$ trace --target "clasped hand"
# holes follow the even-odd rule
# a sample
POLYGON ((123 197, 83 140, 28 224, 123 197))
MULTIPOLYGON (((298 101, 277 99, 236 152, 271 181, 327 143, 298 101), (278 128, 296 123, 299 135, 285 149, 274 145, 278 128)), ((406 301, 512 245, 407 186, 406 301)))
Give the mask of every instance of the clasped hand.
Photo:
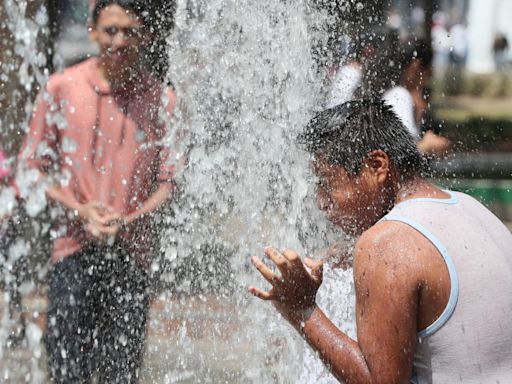
POLYGON ((252 257, 251 261, 264 278, 273 286, 268 292, 254 287, 249 287, 249 292, 262 300, 271 301, 278 311, 296 328, 300 327, 301 323, 307 319, 316 306, 316 294, 322 282, 322 277, 323 265, 322 261, 316 261, 305 258, 304 264, 298 254, 291 250, 286 250, 281 253, 270 247, 266 247, 265 252, 266 256, 276 265, 281 275, 276 274, 268 267, 256 256, 252 257), (306 265, 310 269, 310 273, 306 268, 306 265))
POLYGON ((112 208, 103 206, 100 202, 90 202, 89 203, 83 204, 78 211, 79 216, 85 221, 87 231, 100 240, 105 240, 112 237, 115 237, 119 231, 123 222, 123 216, 112 208))

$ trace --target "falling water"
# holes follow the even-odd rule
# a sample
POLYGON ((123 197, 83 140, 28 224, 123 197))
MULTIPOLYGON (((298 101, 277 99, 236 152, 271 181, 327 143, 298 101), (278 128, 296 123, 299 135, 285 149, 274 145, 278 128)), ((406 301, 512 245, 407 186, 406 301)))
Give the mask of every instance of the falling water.
MULTIPOLYGON (((308 156, 296 145, 295 138, 314 112, 321 109, 323 72, 318 65, 322 50, 312 50, 326 45, 329 15, 305 0, 272 1, 228 0, 177 1, 174 28, 168 39, 170 67, 167 78, 175 89, 178 102, 169 126, 171 130, 166 142, 174 151, 178 190, 168 208, 157 216, 162 257, 156 257, 151 269, 160 280, 158 301, 164 303, 153 316, 143 378, 144 382, 184 383, 215 382, 293 383, 301 375, 304 344, 269 304, 259 302, 247 294, 247 285, 266 286, 249 265, 249 256, 262 253, 263 246, 288 247, 309 256, 333 239, 334 232, 314 207, 313 178, 308 167, 308 156)), ((35 34, 40 26, 29 26, 21 9, 10 0, 3 2, 17 13, 9 12, 15 31, 35 34)), ((34 38, 17 45, 33 52, 25 52, 23 66, 40 65, 41 56, 30 45, 34 38)), ((43 191, 27 191, 27 197, 34 195, 31 215, 36 216, 46 204, 43 191)), ((41 364, 29 368, 28 382, 42 382, 41 364)), ((33 341, 27 343, 36 362, 40 356, 40 345, 33 341)), ((344 273, 343 293, 350 295, 349 273, 344 273)), ((0 210, 12 201, 12 195, 3 192, 0 210)), ((44 73, 35 71, 30 79, 44 84, 44 73)), ((3 346, 9 325, 3 320, 0 335, 3 346)), ((19 175, 19 183, 29 185, 30 175, 19 175)))
MULTIPOLYGON (((48 17, 44 6, 37 7, 33 18, 26 17, 27 8, 35 8, 26 1, 4 0, 0 5, 3 9, 2 29, 8 31, 13 41, 12 47, 8 45, 3 54, 3 61, 1 65, 1 79, 3 90, 19 83, 19 88, 10 93, 6 92, 2 96, 2 102, 10 107, 3 110, 0 128, 3 149, 10 148, 10 143, 6 141, 15 131, 21 136, 25 131, 24 124, 17 125, 15 121, 20 119, 26 123, 33 106, 31 99, 25 96, 36 91, 48 79, 48 71, 43 68, 47 65, 45 52, 39 49, 40 44, 47 36, 48 17)), ((36 307, 26 323, 25 342, 28 351, 21 360, 7 349, 9 334, 16 325, 15 321, 6 315, 14 299, 10 294, 9 290, 5 290, 0 301, 2 315, 0 325, 0 382, 16 382, 39 383, 44 382, 45 374, 41 360, 44 353, 42 343, 42 330, 38 324, 39 314, 36 307)), ((40 243, 36 239, 41 238, 48 233, 50 225, 41 221, 41 217, 36 218, 46 206, 45 191, 42 185, 35 190, 27 187, 34 174, 26 174, 20 180, 20 193, 26 200, 25 210, 28 220, 21 226, 23 233, 11 245, 8 249, 0 249, 2 264, 0 283, 3 289, 16 284, 16 268, 30 257, 40 254, 40 243)), ((32 260, 33 270, 29 272, 31 279, 25 281, 16 288, 23 294, 33 292, 37 281, 44 276, 46 269, 43 262, 32 260)), ((14 210, 16 205, 15 192, 12 188, 3 188, 0 192, 0 217, 14 210)), ((0 227, 0 238, 10 228, 0 227)))
MULTIPOLYGON (((179 3, 176 15, 176 26, 171 38, 169 79, 174 85, 179 100, 172 127, 183 136, 182 147, 191 149, 187 155, 188 165, 178 177, 181 194, 174 204, 174 215, 168 217, 169 227, 161 238, 167 265, 163 277, 174 284, 168 295, 195 290, 214 293, 231 309, 225 315, 230 326, 225 326, 219 337, 212 331, 213 344, 202 354, 219 357, 216 350, 227 342, 242 354, 235 358, 245 363, 243 382, 292 382, 301 368, 302 342, 298 342, 289 328, 267 305, 263 306, 247 296, 246 287, 251 283, 262 284, 249 269, 249 255, 261 253, 264 246, 291 247, 302 253, 317 246, 319 230, 314 224, 322 221, 315 219, 310 186, 307 179, 307 156, 296 147, 295 138, 315 109, 319 109, 321 80, 311 49, 314 42, 324 37, 316 26, 326 17, 303 1, 276 2, 272 1, 207 1, 190 3, 179 3), (189 270, 178 277, 176 271, 187 270, 189 270)), ((182 361, 188 361, 200 352, 191 348, 178 358, 182 361)), ((168 140, 171 145, 178 140, 172 137, 168 140)), ((171 305, 167 313, 174 313, 171 305)))

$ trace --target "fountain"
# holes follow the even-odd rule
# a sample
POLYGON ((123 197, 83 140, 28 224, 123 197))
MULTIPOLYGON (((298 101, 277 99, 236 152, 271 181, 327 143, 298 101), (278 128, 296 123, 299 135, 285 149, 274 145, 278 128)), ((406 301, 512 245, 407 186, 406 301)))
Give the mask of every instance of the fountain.
MULTIPOLYGON (((293 248, 303 255, 312 255, 336 237, 336 232, 315 208, 313 176, 308 169, 308 156, 296 146, 295 138, 315 110, 321 109, 325 70, 333 59, 328 54, 329 29, 334 23, 328 5, 300 0, 273 1, 227 0, 177 0, 173 30, 167 39, 169 68, 166 78, 175 88, 178 102, 169 125, 173 128, 165 143, 176 152, 178 193, 165 210, 154 218, 159 224, 161 256, 155 258, 151 268, 158 280, 159 294, 153 309, 142 382, 182 383, 211 382, 293 383, 298 380, 303 368, 304 343, 272 309, 257 302, 245 292, 248 285, 260 281, 249 266, 249 256, 260 253, 265 245, 293 248)), ((48 21, 42 6, 34 23, 25 17, 26 1, 2 0, 9 18, 9 27, 16 40, 16 53, 24 58, 17 75, 27 91, 45 83, 49 72, 40 70, 45 56, 33 45, 48 21)), ((26 338, 23 343, 25 357, 17 359, 7 347, 12 320, 3 314, 0 330, 0 355, 10 358, 0 366, 1 379, 8 381, 21 372, 26 383, 45 383, 44 353, 40 344, 41 329, 36 320, 29 319, 26 338)), ((44 185, 38 191, 30 188, 32 176, 19 174, 18 179, 34 239, 50 233, 49 221, 59 213, 45 208, 44 185)), ((2 278, 6 286, 14 278, 12 271, 15 261, 28 256, 34 247, 30 241, 20 240, 3 258, 2 278)), ((15 206, 13 190, 5 187, 0 194, 0 216, 15 206)), ((341 293, 350 298, 352 288, 349 271, 341 273, 341 293)), ((349 299, 345 305, 343 320, 354 321, 349 299)), ((33 292, 41 284, 37 279, 25 285, 25 292, 33 292)), ((1 313, 7 314, 10 298, 5 292, 1 313)), ((324 289, 327 296, 340 287, 328 283, 324 289)), ((362 2, 347 1, 347 7, 361 10, 362 2)), ((44 264, 35 275, 44 282, 44 264)), ((304 382, 314 373, 302 373, 304 382)), ((33 104, 27 102, 27 116, 33 104)))
MULTIPOLYGON (((286 325, 279 324, 274 313, 264 311, 246 293, 245 288, 255 277, 248 272, 248 257, 268 244, 285 245, 304 251, 304 243, 315 248, 313 223, 322 221, 314 219, 310 185, 307 181, 307 157, 295 149, 294 138, 319 102, 317 98, 303 96, 320 94, 318 75, 310 49, 312 42, 312 22, 321 20, 319 13, 303 2, 244 2, 216 2, 178 3, 175 29, 170 41, 169 59, 170 63, 169 78, 174 84, 179 101, 173 122, 178 131, 185 132, 184 146, 189 147, 187 168, 180 177, 181 195, 173 204, 174 215, 166 217, 169 223, 162 245, 165 256, 162 278, 174 287, 165 293, 171 296, 194 290, 208 297, 213 294, 223 305, 233 309, 222 311, 227 325, 219 324, 222 331, 218 336, 214 327, 208 334, 213 343, 202 353, 202 359, 218 361, 225 348, 241 352, 231 358, 227 356, 221 366, 235 358, 243 375, 238 382, 292 382, 301 367, 302 342, 298 341, 286 325), (243 345, 250 346, 249 350, 238 350, 243 345), (176 271, 185 270, 189 269, 180 276, 176 271)), ((190 361, 199 352, 193 348, 178 355, 178 361, 190 361)), ((178 307, 171 305, 166 310, 171 317, 178 307)), ((203 367, 207 378, 209 367, 203 367)))

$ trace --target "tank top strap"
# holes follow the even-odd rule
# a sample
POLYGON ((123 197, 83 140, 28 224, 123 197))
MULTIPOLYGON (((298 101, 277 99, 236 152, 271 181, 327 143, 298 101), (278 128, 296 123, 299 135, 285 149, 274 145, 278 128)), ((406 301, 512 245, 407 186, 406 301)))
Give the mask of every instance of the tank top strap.
POLYGON ((450 278, 451 287, 449 300, 447 305, 439 318, 426 328, 417 333, 417 338, 420 339, 425 338, 437 332, 449 319, 455 310, 459 293, 459 287, 457 273, 453 261, 446 248, 437 237, 424 227, 410 218, 403 216, 395 215, 391 212, 382 219, 384 221, 397 221, 408 225, 419 232, 433 244, 442 256, 447 266, 450 278))

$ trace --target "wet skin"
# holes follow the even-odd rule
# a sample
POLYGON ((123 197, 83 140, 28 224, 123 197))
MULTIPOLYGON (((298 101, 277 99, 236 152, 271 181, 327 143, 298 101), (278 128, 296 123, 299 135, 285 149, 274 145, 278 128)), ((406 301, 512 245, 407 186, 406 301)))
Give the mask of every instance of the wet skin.
POLYGON ((417 197, 446 198, 450 196, 418 177, 402 183, 385 152, 373 151, 365 161, 358 175, 349 175, 342 167, 330 165, 321 159, 313 166, 319 178, 318 204, 330 220, 351 233, 360 236, 354 250, 354 277, 356 292, 357 341, 350 338, 335 326, 316 305, 315 297, 322 280, 322 263, 307 259, 303 262, 297 254, 290 250, 279 252, 269 247, 265 249, 265 254, 277 267, 280 274, 273 273, 257 256, 252 258, 253 264, 272 287, 269 291, 251 287, 250 292, 261 299, 271 301, 279 312, 292 324, 319 354, 335 376, 347 383, 410 383, 417 333, 435 321, 446 307, 451 287, 448 271, 442 257, 428 240, 407 225, 394 221, 377 222, 396 203, 417 197))

